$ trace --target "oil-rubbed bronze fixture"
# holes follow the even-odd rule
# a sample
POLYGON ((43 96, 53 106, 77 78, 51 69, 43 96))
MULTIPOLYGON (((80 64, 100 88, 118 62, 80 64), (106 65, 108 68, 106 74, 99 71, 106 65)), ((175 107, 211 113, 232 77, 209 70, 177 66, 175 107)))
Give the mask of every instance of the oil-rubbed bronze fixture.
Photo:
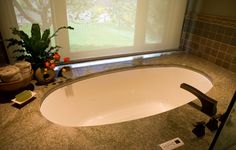
POLYGON ((193 123, 194 129, 191 131, 198 137, 203 137, 205 134, 205 127, 206 127, 211 131, 213 132, 214 131, 218 129, 219 120, 220 122, 223 119, 224 115, 218 114, 210 118, 208 122, 206 124, 205 121, 197 122, 194 124, 193 123))
POLYGON ((185 83, 183 83, 179 86, 182 88, 188 91, 193 94, 200 100, 202 105, 201 110, 203 112, 208 115, 212 117, 213 116, 217 113, 217 101, 209 97, 197 89, 185 83))
POLYGON ((203 121, 199 122, 198 122, 195 124, 194 125, 195 128, 191 131, 198 137, 203 137, 205 134, 205 122, 203 121))

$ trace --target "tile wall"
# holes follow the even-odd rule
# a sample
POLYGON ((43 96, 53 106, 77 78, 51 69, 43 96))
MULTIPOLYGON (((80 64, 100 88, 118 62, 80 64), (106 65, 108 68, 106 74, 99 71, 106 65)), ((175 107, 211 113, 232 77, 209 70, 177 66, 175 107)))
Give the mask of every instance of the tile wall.
POLYGON ((186 14, 182 34, 180 48, 185 50, 188 52, 196 55, 234 72, 236 72, 236 19, 227 18, 218 16, 209 15, 192 13, 186 14))

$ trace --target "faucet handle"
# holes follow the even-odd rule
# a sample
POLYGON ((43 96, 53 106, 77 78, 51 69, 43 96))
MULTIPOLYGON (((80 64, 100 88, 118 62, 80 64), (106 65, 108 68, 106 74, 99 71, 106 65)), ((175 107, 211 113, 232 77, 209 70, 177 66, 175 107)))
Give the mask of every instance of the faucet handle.
POLYGON ((209 97, 197 89, 193 87, 192 86, 185 83, 183 83, 179 86, 182 88, 188 91, 197 97, 201 102, 202 106, 201 111, 208 115, 212 117, 213 116, 217 113, 217 101, 209 97))
POLYGON ((195 122, 197 123, 193 125, 196 127, 191 131, 198 137, 201 137, 205 135, 205 122, 203 121, 199 122, 195 122))

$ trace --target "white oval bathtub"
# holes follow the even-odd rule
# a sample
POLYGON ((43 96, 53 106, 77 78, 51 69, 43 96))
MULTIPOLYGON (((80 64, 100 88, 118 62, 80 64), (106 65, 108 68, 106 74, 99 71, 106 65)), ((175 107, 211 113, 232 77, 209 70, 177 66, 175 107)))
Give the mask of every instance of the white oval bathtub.
POLYGON ((205 93, 212 88, 212 84, 206 77, 199 73, 186 69, 178 67, 151 67, 149 68, 142 68, 112 73, 95 77, 80 81, 74 83, 61 88, 54 91, 46 97, 41 106, 40 110, 44 117, 55 123, 66 126, 91 126, 115 123, 127 121, 141 118, 161 113, 178 107, 188 103, 196 98, 195 96, 179 87, 181 83, 187 83, 195 87, 205 93))

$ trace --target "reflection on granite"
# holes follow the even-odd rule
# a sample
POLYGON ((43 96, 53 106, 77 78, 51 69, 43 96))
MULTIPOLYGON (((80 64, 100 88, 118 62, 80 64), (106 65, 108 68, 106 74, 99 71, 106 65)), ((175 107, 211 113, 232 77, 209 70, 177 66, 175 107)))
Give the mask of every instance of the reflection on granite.
MULTIPOLYGON (((202 138, 197 138, 191 131, 193 128, 192 124, 198 121, 208 121, 209 117, 187 104, 167 112, 152 116, 136 120, 126 122, 107 125, 88 127, 65 127, 52 123, 42 116, 39 109, 45 95, 49 89, 57 87, 59 83, 46 86, 37 86, 35 90, 37 94, 37 98, 23 108, 19 109, 12 106, 12 103, 0 103, 0 149, 74 149, 125 149, 160 149, 159 144, 179 136, 183 141, 186 144, 178 149, 204 150, 208 148, 214 135, 214 133, 206 129, 206 135, 202 138)), ((211 63, 192 55, 180 53, 166 56, 162 56, 158 58, 147 59, 141 62, 147 64, 174 64, 188 66, 205 73, 211 78, 214 86, 207 94, 209 96, 217 100, 218 100, 218 112, 223 114, 236 88, 236 74, 219 67, 211 63)), ((120 62, 122 63, 109 64, 90 67, 85 67, 73 71, 79 77, 85 76, 89 74, 117 68, 132 67, 132 62, 120 62)), ((194 101, 198 104, 198 99, 194 101)))

